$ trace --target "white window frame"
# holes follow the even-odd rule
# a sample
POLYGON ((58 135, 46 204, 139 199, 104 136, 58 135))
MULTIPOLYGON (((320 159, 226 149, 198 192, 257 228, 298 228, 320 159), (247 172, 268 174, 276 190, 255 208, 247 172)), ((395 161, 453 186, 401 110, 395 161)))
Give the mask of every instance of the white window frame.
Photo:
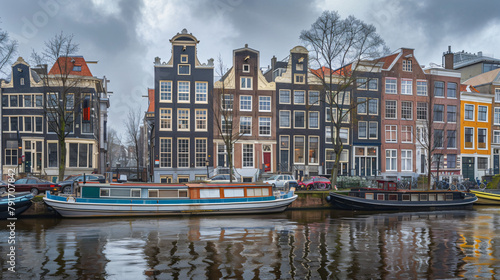
POLYGON ((195 81, 195 103, 202 104, 208 104, 208 82, 195 81), (204 85, 204 91, 200 91, 198 85, 204 85))
POLYGON ((413 102, 411 101, 407 101, 403 100, 402 102, 401 100, 401 119, 406 120, 413 120, 413 102), (405 118, 405 115, 408 115, 409 112, 409 118, 405 118))
POLYGON ((385 142, 388 143, 397 143, 397 125, 385 125, 385 142), (390 138, 386 137, 389 135, 387 134, 388 132, 391 137, 390 138), (395 137, 395 139, 392 139, 392 135, 396 136, 395 137))
POLYGON ((411 79, 403 79, 405 78, 401 79, 401 94, 404 95, 413 95, 413 80, 411 79))
POLYGON ((378 139, 378 122, 376 121, 370 121, 368 124, 368 135, 369 139, 373 140, 374 139, 378 139), (372 137, 370 132, 371 130, 371 125, 374 124, 375 126, 375 137, 372 137))
POLYGON ((413 155, 413 151, 404 149, 405 150, 401 150, 401 171, 413 171, 413 155))
POLYGON ((177 111, 177 131, 190 131, 190 109, 188 108, 178 108, 177 111), (181 128, 181 120, 187 122, 186 128, 181 128), (181 114, 181 111, 187 111, 187 115, 184 113, 181 114), (181 119, 181 116, 184 117, 181 119), (186 115, 187 117, 187 118, 185 117, 186 115))
POLYGON ((474 121, 475 119, 475 106, 472 104, 466 104, 468 103, 464 104, 464 111, 463 111, 464 113, 463 118, 464 116, 464 120, 469 121, 474 121), (467 109, 466 111, 466 108, 471 106, 472 108, 472 118, 470 119, 467 118, 466 113, 467 109))
POLYGON ((291 122, 291 111, 289 110, 280 110, 278 116, 279 118, 278 122, 279 124, 279 128, 291 128, 292 125, 291 124, 292 120, 291 122), (281 113, 283 112, 283 113, 287 112, 288 114, 288 126, 282 126, 282 122, 281 121, 282 117, 281 113))
POLYGON ((250 73, 250 64, 243 64, 242 67, 242 72, 245 73, 250 73))
POLYGON ((168 168, 172 167, 172 138, 168 137, 160 137, 159 150, 159 167, 162 168, 168 168), (166 145, 165 150, 166 148, 166 151, 162 151, 162 145, 164 144, 166 145), (165 141, 165 143, 161 142, 165 141))
POLYGON ((308 114, 308 125, 309 129, 319 129, 320 127, 320 116, 319 111, 309 111, 308 114), (312 126, 312 119, 311 115, 313 114, 317 114, 317 119, 316 126, 312 126))
POLYGON ((208 131, 208 110, 206 109, 195 109, 195 131, 208 131), (201 127, 201 128, 199 127, 200 125, 201 127))
POLYGON ((318 136, 308 136, 308 154, 307 152, 308 158, 308 164, 311 165, 319 165, 320 147, 320 137, 318 136), (310 155, 309 152, 311 152, 311 139, 313 139, 313 138, 317 139, 317 149, 315 157, 309 156, 310 155), (312 159, 315 159, 315 161, 312 161, 312 159))
POLYGON ((477 127, 477 141, 478 145, 477 149, 480 150, 488 150, 488 136, 489 138, 488 132, 488 128, 477 127), (484 148, 480 148, 479 145, 479 132, 480 130, 484 130, 485 132, 485 137, 484 135, 485 143, 484 141, 485 146, 484 148))
POLYGON ((417 80, 417 96, 427 96, 428 94, 428 84, 427 80, 417 80), (426 90, 423 90, 424 89, 426 90))
POLYGON ((496 144, 500 144, 500 130, 494 130, 493 133, 493 142, 491 143, 496 144))
POLYGON ((239 128, 239 132, 244 136, 251 136, 252 134, 252 117, 250 116, 241 116, 240 119, 239 128), (250 129, 249 128, 250 133, 243 133, 242 127, 242 123, 246 122, 249 121, 249 125, 250 129), (244 119, 246 120, 243 120, 244 119))
POLYGON ((402 125, 401 128, 401 143, 413 143, 413 126, 409 125, 402 125), (409 139, 408 141, 407 137, 403 137, 403 135, 407 136, 409 132, 409 139))
POLYGON ((478 117, 477 115, 478 120, 476 121, 481 122, 488 122, 488 107, 483 105, 478 105, 478 117), (486 110, 486 115, 485 113, 486 118, 485 120, 481 120, 480 117, 480 108, 485 108, 486 110))
POLYGON ((160 108, 160 131, 171 131, 172 129, 172 108, 160 108), (165 123, 165 127, 164 125, 165 123))
MULTIPOLYGON (((397 119, 398 115, 397 113, 398 111, 398 105, 396 100, 386 100, 385 105, 385 111, 384 118, 387 119, 397 119), (388 117, 388 109, 393 110, 394 112, 394 117, 388 117), (394 104, 394 107, 392 108, 389 107, 388 102, 390 102, 394 104)), ((391 105, 392 107, 392 104, 391 105)))
POLYGON ((462 128, 464 129, 464 137, 463 141, 464 145, 464 149, 474 149, 475 147, 475 132, 474 127, 466 127, 462 128), (466 140, 466 131, 467 129, 471 129, 472 133, 472 138, 471 136, 472 140, 471 138, 472 147, 465 147, 465 143, 467 143, 466 140))
POLYGON ((289 89, 280 89, 279 92, 279 103, 282 104, 291 104, 292 97, 291 94, 291 90, 289 89), (288 101, 290 102, 282 102, 281 95, 282 97, 282 92, 288 92, 288 101))
POLYGON ((495 88, 495 103, 500 103, 500 88, 495 88))
POLYGON ((180 103, 190 103, 190 82, 188 81, 178 81, 177 86, 177 102, 180 103), (183 84, 187 84, 187 91, 188 92, 184 91, 181 92, 180 87, 181 83, 183 84), (187 94, 187 99, 184 99, 186 94, 187 94), (183 99, 181 99, 181 95, 182 93, 183 99))
POLYGON ((254 144, 243 144, 242 147, 242 168, 254 168, 254 156, 255 152, 254 147, 255 149, 254 144), (251 147, 251 155, 249 156, 246 155, 247 153, 248 155, 249 151, 248 149, 250 145, 251 147))
POLYGON ((393 78, 387 77, 385 79, 385 94, 397 94, 398 85, 397 78, 393 78))
POLYGON ((368 122, 366 121, 359 121, 358 124, 358 139, 368 139, 368 122), (364 136, 362 136, 362 132, 364 132, 364 136), (364 125, 364 129, 363 130, 362 124, 364 125))
POLYGON ((191 75, 191 70, 190 66, 192 65, 189 64, 178 64, 178 75, 184 75, 182 76, 191 75), (186 67, 186 65, 188 70, 189 70, 187 74, 185 73, 181 73, 180 71, 181 67, 186 67))
POLYGON ((259 117, 259 136, 270 137, 271 137, 272 133, 272 118, 270 117, 259 117), (261 127, 267 127, 267 123, 269 128, 269 133, 267 134, 262 134, 261 131, 261 127))
POLYGON ((241 95, 240 98, 240 111, 252 111, 252 108, 253 96, 249 95, 241 95), (246 100, 246 98, 249 98, 249 100, 246 100), (247 102, 248 103, 249 101, 249 106, 248 106, 247 102))
POLYGON ((172 101, 172 94, 173 82, 168 80, 160 80, 159 83, 160 100, 158 101, 162 102, 171 103, 172 101), (170 84, 169 88, 170 88, 168 91, 168 86, 164 86, 167 88, 164 90, 162 88, 162 83, 169 84, 170 84), (161 98, 165 95, 166 98, 161 98))
POLYGON ((189 153, 190 149, 190 138, 178 138, 177 141, 177 168, 189 168, 190 166, 190 157, 189 153), (180 166, 181 154, 180 150, 181 151, 180 147, 181 143, 181 139, 182 141, 187 140, 187 152, 182 152, 183 157, 181 158, 187 158, 187 166, 180 166), (185 153, 185 157, 184 155, 185 153))
MULTIPOLYGON (((294 90, 293 93, 293 101, 294 105, 305 105, 306 103, 306 91, 304 90, 294 90), (303 101, 302 103, 298 102, 296 102, 296 95, 298 92, 302 92, 303 94, 303 101)), ((298 94, 297 96, 299 96, 298 94)))
POLYGON ((240 77, 240 89, 243 90, 253 90, 253 77, 240 77), (246 86, 249 84, 250 84, 250 87, 246 86))
POLYGON ((306 128, 306 114, 304 110, 295 110, 293 114, 293 123, 294 121, 293 126, 295 128, 306 128), (302 112, 304 117, 304 121, 303 122, 304 126, 298 127, 296 124, 296 114, 300 112, 302 112))
POLYGON ((386 164, 386 171, 397 171, 397 149, 387 149, 385 150, 386 164), (389 151, 389 155, 388 153, 389 151), (391 164, 388 164, 389 163, 391 164))
POLYGON ((272 108, 272 100, 271 96, 259 96, 259 112, 271 112, 272 108), (268 104, 268 109, 266 109, 266 108, 268 104))

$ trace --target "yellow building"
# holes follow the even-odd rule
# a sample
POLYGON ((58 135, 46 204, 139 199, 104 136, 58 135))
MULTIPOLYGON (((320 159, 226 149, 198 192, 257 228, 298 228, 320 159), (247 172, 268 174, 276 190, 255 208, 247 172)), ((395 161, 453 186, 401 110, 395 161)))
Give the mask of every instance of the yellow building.
POLYGON ((490 167, 491 147, 490 139, 492 123, 492 107, 493 95, 480 93, 473 86, 462 86, 461 91, 461 121, 460 130, 462 142, 461 146, 462 168, 462 175, 464 179, 468 178, 472 181, 476 181, 477 178, 481 179, 490 167))

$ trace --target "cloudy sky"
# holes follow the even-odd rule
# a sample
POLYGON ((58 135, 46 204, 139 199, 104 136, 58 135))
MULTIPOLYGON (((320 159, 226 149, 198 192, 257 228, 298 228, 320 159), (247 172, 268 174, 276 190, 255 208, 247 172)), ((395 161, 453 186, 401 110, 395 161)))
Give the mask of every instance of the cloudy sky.
POLYGON ((90 65, 93 75, 99 77, 105 76, 110 80, 109 89, 115 93, 111 96, 110 120, 109 126, 123 132, 123 116, 131 109, 141 104, 141 109, 146 110, 147 102, 142 96, 153 86, 153 61, 156 56, 169 60, 171 47, 169 39, 185 28, 199 39, 198 58, 203 63, 210 58, 216 59, 220 54, 227 67, 231 67, 233 50, 246 45, 261 52, 261 67, 267 67, 273 54, 280 60, 287 56, 291 48, 301 44, 299 37, 301 30, 308 29, 324 10, 337 10, 343 18, 351 15, 375 26, 390 49, 395 50, 401 47, 414 48, 416 57, 420 64, 441 63, 442 53, 451 45, 452 51, 483 52, 484 55, 500 57, 500 16, 500 1, 430 0, 406 1, 390 0, 315 0, 311 1, 291 0, 264 1, 224 0, 85 0, 81 1, 59 0, 18 0, 5 2, 0 12, 0 27, 19 43, 17 56, 22 56, 29 62, 32 50, 41 51, 46 40, 61 32, 74 35, 74 39, 80 46, 79 54, 90 60, 100 61, 97 65, 90 65))

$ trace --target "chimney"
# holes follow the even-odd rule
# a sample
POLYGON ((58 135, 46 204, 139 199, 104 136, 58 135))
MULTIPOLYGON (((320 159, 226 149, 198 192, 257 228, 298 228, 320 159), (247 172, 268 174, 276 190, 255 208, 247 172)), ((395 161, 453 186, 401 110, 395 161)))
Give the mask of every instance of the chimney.
POLYGON ((482 57, 483 54, 482 51, 479 51, 477 55, 478 57, 482 57))
POLYGON ((277 58, 273 55, 272 59, 271 60, 271 68, 274 72, 275 69, 275 67, 277 60, 277 58))
POLYGON ((443 54, 444 66, 445 69, 454 69, 454 62, 453 64, 454 59, 454 55, 451 50, 451 46, 448 46, 448 51, 443 54))

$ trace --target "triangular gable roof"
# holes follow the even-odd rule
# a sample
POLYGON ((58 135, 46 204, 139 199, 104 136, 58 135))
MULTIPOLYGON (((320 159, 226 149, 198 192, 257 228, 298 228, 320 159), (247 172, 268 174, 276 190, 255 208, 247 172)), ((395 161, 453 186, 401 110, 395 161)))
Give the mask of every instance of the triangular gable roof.
POLYGON ((500 68, 497 68, 497 69, 484 73, 481 74, 471 78, 464 82, 464 84, 476 86, 481 85, 487 84, 500 81, 500 68))
POLYGON ((92 75, 85 60, 82 56, 73 56, 71 57, 59 57, 57 61, 56 61, 49 72, 49 75, 58 75, 62 74, 60 68, 62 68, 62 72, 67 71, 64 74, 79 76, 85 76, 92 77, 92 75), (75 66, 80 66, 82 71, 73 71, 75 66))
POLYGON ((328 68, 324 66, 318 69, 310 69, 311 73, 312 73, 320 78, 323 78, 323 74, 330 76, 330 72, 332 76, 343 76, 351 74, 351 72, 352 64, 350 64, 346 66, 333 71, 333 72, 328 68))
POLYGON ((155 90, 153 89, 149 89, 148 87, 148 99, 149 103, 147 112, 154 112, 155 110, 155 90))

